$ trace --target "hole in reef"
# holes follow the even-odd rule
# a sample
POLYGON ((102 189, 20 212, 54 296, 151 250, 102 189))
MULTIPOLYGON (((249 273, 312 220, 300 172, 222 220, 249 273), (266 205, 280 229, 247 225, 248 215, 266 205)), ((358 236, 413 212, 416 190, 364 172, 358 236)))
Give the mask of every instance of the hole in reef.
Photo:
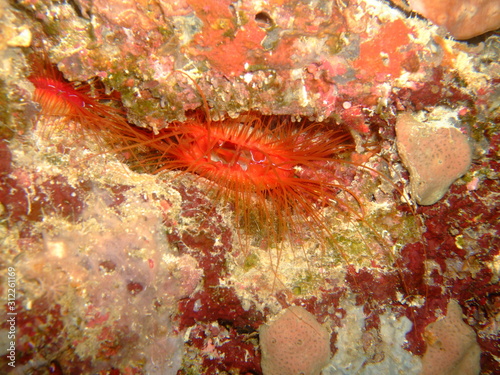
POLYGON ((261 11, 255 15, 255 20, 258 26, 263 29, 270 29, 274 24, 273 20, 270 15, 266 12, 265 11, 261 11))

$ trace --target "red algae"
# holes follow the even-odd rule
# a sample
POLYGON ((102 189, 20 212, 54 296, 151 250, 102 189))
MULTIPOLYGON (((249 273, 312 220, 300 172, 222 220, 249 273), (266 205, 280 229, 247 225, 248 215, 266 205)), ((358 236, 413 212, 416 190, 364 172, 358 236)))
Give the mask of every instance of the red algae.
POLYGON ((54 179, 48 180, 36 185, 32 182, 38 177, 36 173, 30 173, 17 168, 9 175, 0 176, 0 180, 2 183, 0 187, 0 198, 4 207, 9 211, 11 220, 32 222, 42 220, 45 213, 50 214, 56 214, 66 216, 76 222, 85 206, 82 197, 89 188, 85 183, 75 187, 69 184, 67 180, 61 176, 54 179), (46 206, 47 201, 52 204, 46 206))

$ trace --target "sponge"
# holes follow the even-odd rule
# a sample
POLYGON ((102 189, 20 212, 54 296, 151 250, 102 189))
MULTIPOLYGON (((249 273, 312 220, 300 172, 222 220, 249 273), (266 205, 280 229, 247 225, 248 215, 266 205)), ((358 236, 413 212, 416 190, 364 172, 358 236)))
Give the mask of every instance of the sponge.
POLYGON ((261 364, 264 375, 319 375, 322 368, 327 365, 331 357, 330 344, 330 334, 323 326, 319 324, 314 316, 302 307, 292 306, 284 310, 272 320, 259 328, 260 341, 262 356, 261 364))
POLYGON ((481 349, 476 339, 476 335, 473 329, 462 321, 462 311, 457 301, 451 300, 448 305, 447 310, 447 315, 442 319, 428 325, 425 334, 428 345, 427 350, 422 360, 423 364, 422 375, 475 375, 480 373, 480 359, 481 349))
POLYGON ((444 26, 451 35, 457 39, 468 39, 500 27, 500 3, 496 0, 442 0, 438 1, 432 0, 408 0, 411 9, 416 12, 419 13, 439 26, 444 26))
POLYGON ((410 186, 413 196, 420 205, 432 205, 442 198, 452 183, 467 172, 471 164, 472 158, 472 151, 467 136, 454 126, 455 119, 454 115, 442 109, 437 109, 433 115, 441 119, 422 122, 415 119, 412 115, 405 113, 398 116, 396 127, 398 151, 406 167, 410 173, 410 186))

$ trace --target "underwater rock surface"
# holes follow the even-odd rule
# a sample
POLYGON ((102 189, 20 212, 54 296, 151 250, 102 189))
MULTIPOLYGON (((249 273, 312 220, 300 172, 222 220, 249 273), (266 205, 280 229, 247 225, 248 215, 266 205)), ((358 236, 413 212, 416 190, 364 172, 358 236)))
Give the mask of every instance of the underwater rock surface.
POLYGON ((500 370, 500 297, 499 208, 500 39, 494 32, 473 43, 453 41, 426 21, 411 17, 382 0, 303 2, 276 0, 265 6, 253 0, 231 1, 122 2, 113 0, 60 2, 19 0, 16 5, 0 0, 2 32, 8 37, 0 45, 0 300, 2 305, 0 373, 159 374, 262 374, 258 327, 292 305, 304 308, 331 333, 329 345, 332 355, 323 374, 420 373, 435 341, 426 333, 433 323, 452 316, 455 327, 468 327, 463 343, 476 340, 481 352, 480 372, 492 375, 500 370), (63 128, 59 116, 39 117, 40 105, 34 102, 29 53, 45 54, 71 84, 102 85, 112 100, 103 104, 119 106, 130 123, 155 131, 168 128, 171 121, 184 121, 206 105, 211 119, 234 117, 252 110, 264 115, 287 115, 293 120, 308 118, 347 129, 355 140, 356 152, 315 170, 295 168, 305 180, 314 172, 339 187, 337 205, 311 201, 311 206, 321 211, 330 231, 325 240, 312 236, 269 244, 257 222, 245 233, 232 203, 215 200, 203 178, 176 170, 153 175, 133 166, 136 154, 127 147, 110 152, 103 142, 68 120, 63 128), (410 167, 406 169, 396 145, 397 116, 434 114, 437 107, 454 114, 461 135, 466 134, 472 160, 471 166, 428 207, 412 203, 418 199, 410 167), (40 133, 41 121, 51 132, 40 133))

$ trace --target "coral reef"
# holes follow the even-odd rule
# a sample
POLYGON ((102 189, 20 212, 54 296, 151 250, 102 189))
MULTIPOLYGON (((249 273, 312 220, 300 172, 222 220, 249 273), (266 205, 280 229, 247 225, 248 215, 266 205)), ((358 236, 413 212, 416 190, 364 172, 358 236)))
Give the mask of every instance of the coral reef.
MULTIPOLYGON (((125 2, 117 0, 55 2, 48 0, 7 2, 0 0, 2 40, 0 47, 0 303, 11 310, 2 309, 0 328, 0 373, 156 374, 261 374, 262 352, 257 329, 285 309, 304 309, 331 332, 329 346, 332 355, 323 374, 420 373, 433 354, 435 320, 475 331, 460 338, 464 345, 478 338, 481 374, 496 374, 500 368, 499 296, 500 149, 499 63, 500 39, 493 32, 471 43, 454 41, 425 20, 409 16, 388 2, 379 0, 321 1, 272 0, 268 5, 256 0, 228 1, 125 2), (85 96, 109 95, 98 117, 107 119, 107 105, 119 105, 129 123, 157 132, 206 108, 211 120, 234 118, 250 109, 262 115, 288 115, 291 121, 305 118, 320 121, 332 131, 341 125, 355 139, 355 152, 295 172, 304 179, 317 172, 326 183, 340 186, 335 202, 311 202, 311 210, 319 210, 329 234, 325 240, 311 234, 271 244, 259 224, 242 233, 233 201, 216 201, 203 177, 174 171, 152 175, 139 168, 131 170, 148 144, 134 152, 127 146, 117 148, 81 130, 76 120, 45 115, 45 132, 39 128, 40 106, 36 101, 29 55, 45 53, 72 86, 86 85, 85 96), (445 133, 466 141, 472 160, 466 174, 441 190, 442 197, 429 206, 416 205, 415 175, 395 145, 404 141, 396 126, 410 116, 433 135, 431 145, 442 136, 433 116, 444 112, 442 121, 455 123, 445 133), (9 312, 15 315, 15 368, 8 355, 11 351, 9 312), (447 307, 452 299, 460 306, 447 307)), ((442 141, 440 145, 464 166, 452 179, 467 170, 466 148, 452 149, 442 141)))

